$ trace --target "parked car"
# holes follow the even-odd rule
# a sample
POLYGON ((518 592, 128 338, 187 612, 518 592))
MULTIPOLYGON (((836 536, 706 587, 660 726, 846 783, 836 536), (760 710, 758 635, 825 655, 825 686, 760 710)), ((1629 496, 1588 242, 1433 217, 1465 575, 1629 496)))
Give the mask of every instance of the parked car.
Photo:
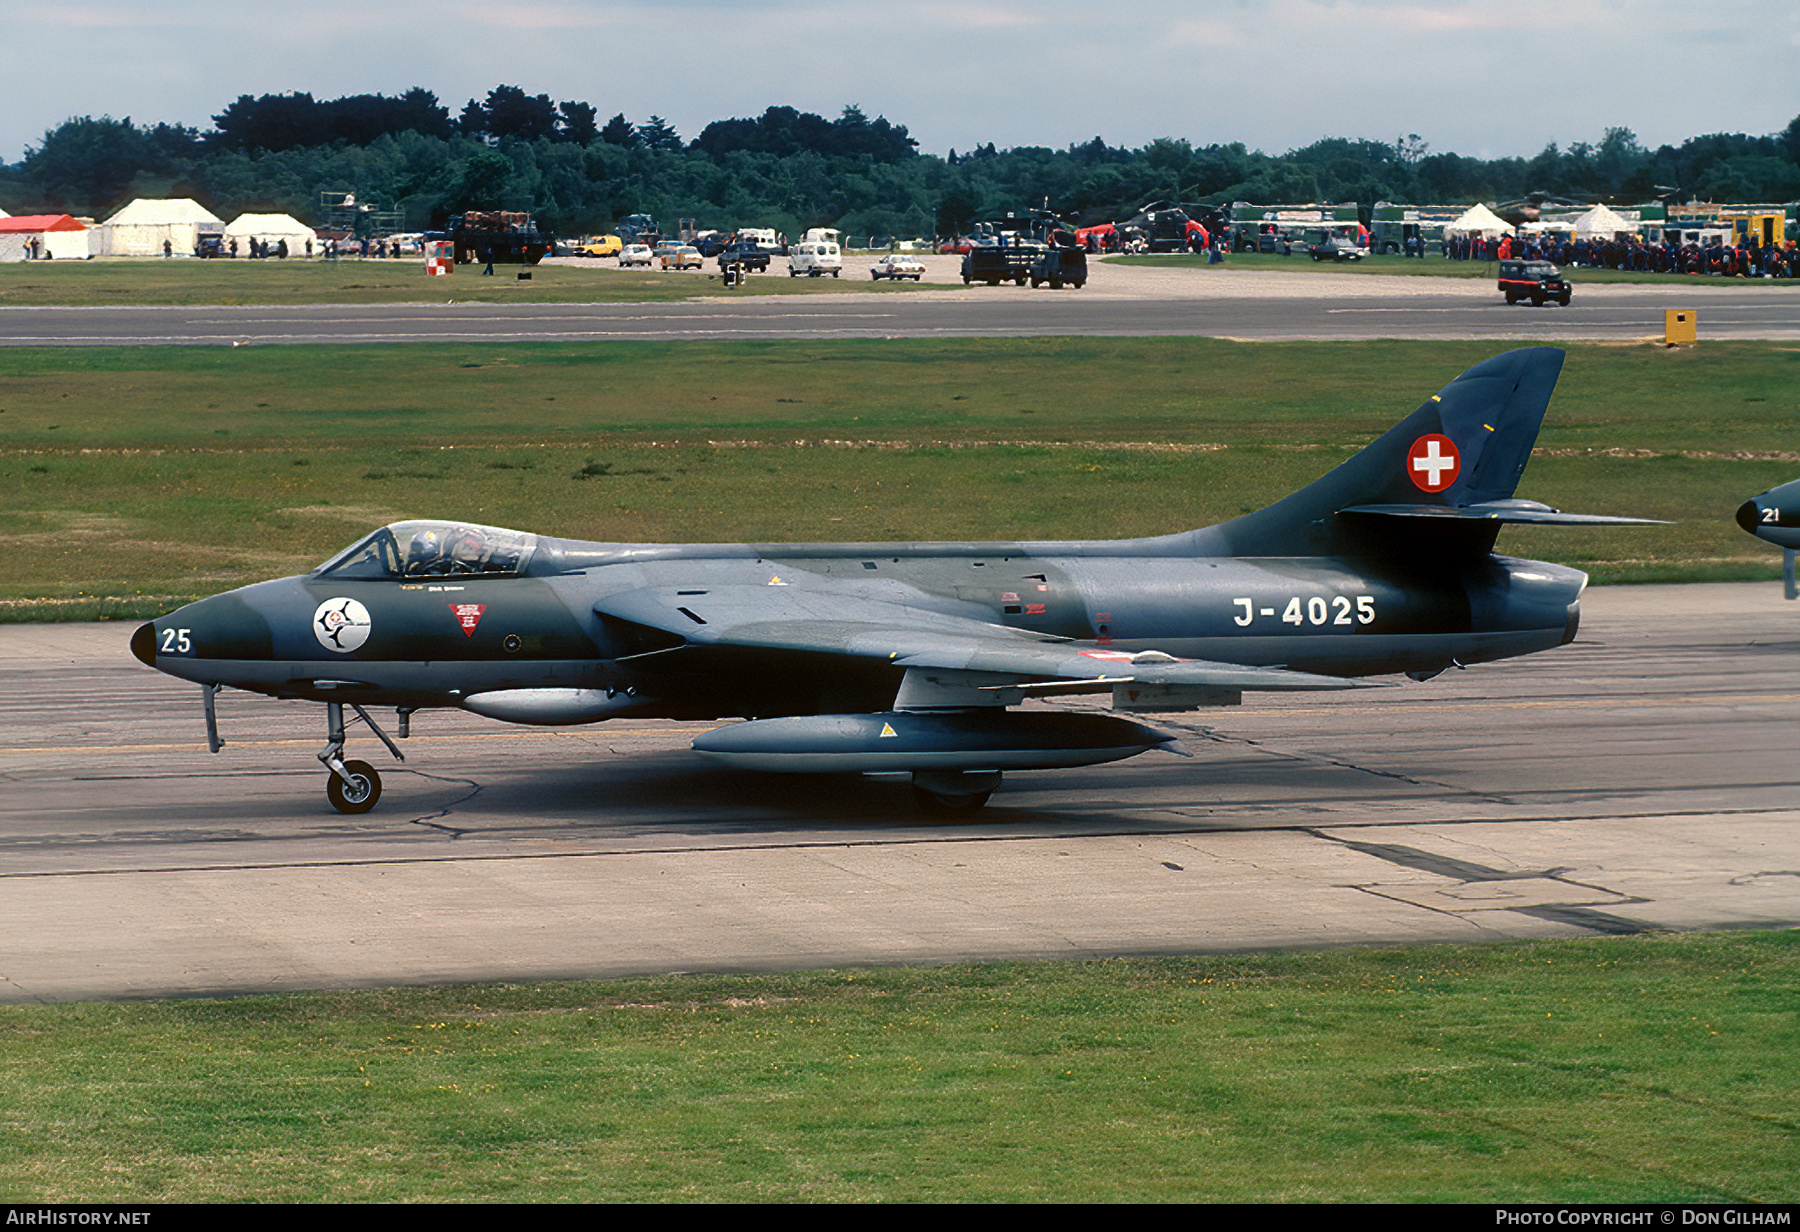
POLYGON ((1313 260, 1318 261, 1329 260, 1341 262, 1360 260, 1368 254, 1368 249, 1343 236, 1329 236, 1310 247, 1309 252, 1313 260))
POLYGON ((622 239, 616 235, 595 235, 584 238, 574 249, 574 255, 584 257, 601 258, 619 255, 624 246, 622 239))
POLYGON ((1535 305, 1541 306, 1549 300, 1567 307, 1571 298, 1571 285, 1561 276, 1559 268, 1550 262, 1541 260, 1504 260, 1499 263, 1498 278, 1498 289, 1504 293, 1508 305, 1527 298, 1535 305))
POLYGON ((949 254, 966 255, 974 245, 974 241, 967 237, 957 237, 944 240, 939 244, 937 251, 941 254, 949 254))
POLYGON ((703 258, 696 247, 688 245, 677 245, 670 247, 663 247, 658 255, 661 269, 700 269, 703 265, 703 258))
POLYGON ((909 278, 916 282, 920 281, 925 270, 924 264, 913 256, 902 253, 895 253, 882 256, 871 268, 871 279, 878 281, 883 279, 898 280, 909 278))
POLYGON ((623 246, 618 258, 620 268, 638 265, 647 267, 653 264, 654 257, 651 249, 648 245, 638 244, 629 244, 623 246))

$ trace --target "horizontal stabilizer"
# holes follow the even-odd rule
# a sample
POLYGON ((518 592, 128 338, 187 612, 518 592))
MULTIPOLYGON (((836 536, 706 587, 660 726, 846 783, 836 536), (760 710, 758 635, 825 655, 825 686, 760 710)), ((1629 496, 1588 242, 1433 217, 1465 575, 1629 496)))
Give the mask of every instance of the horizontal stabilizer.
POLYGON ((1357 505, 1342 509, 1339 513, 1401 518, 1457 519, 1489 521, 1498 524, 1561 525, 1654 525, 1668 524, 1659 520, 1605 515, 1567 513, 1535 501, 1519 500, 1503 500, 1464 505, 1386 504, 1357 505))

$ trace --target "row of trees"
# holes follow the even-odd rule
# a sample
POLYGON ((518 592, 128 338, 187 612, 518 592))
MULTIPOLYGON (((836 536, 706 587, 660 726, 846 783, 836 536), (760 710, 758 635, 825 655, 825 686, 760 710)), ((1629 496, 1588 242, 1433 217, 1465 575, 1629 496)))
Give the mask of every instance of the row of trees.
POLYGON ((1433 151, 1415 134, 1391 142, 1331 138, 1275 156, 1235 143, 1200 146, 1167 137, 1137 148, 1111 147, 1100 137, 1066 148, 985 146, 943 158, 919 153, 906 128, 848 106, 835 121, 788 107, 771 107, 758 117, 714 121, 688 142, 658 116, 635 124, 619 113, 602 126, 594 106, 500 85, 454 117, 427 89, 317 101, 307 94, 242 96, 214 117, 213 130, 80 116, 49 131, 18 165, 0 168, 0 205, 10 211, 55 209, 101 217, 133 195, 192 195, 220 213, 276 209, 306 219, 316 213, 320 190, 349 191, 396 205, 417 228, 468 208, 532 210, 562 235, 603 229, 628 212, 695 218, 703 226, 771 225, 794 234, 808 225, 835 225, 853 233, 916 234, 960 232, 973 219, 1045 204, 1089 222, 1124 217, 1154 199, 1217 202, 1390 201, 1442 204, 1513 200, 1537 191, 1579 199, 1647 200, 1670 193, 1722 202, 1800 199, 1800 117, 1779 135, 1713 134, 1648 151, 1627 128, 1609 128, 1599 142, 1547 147, 1532 157, 1481 159, 1433 151))

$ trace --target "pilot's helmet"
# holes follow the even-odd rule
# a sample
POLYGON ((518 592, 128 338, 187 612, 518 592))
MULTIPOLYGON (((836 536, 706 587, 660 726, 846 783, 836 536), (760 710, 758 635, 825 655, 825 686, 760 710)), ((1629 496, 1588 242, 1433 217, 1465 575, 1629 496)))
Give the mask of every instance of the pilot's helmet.
POLYGON ((409 571, 439 559, 444 549, 441 535, 435 530, 426 530, 420 532, 413 537, 409 550, 408 561, 409 571))

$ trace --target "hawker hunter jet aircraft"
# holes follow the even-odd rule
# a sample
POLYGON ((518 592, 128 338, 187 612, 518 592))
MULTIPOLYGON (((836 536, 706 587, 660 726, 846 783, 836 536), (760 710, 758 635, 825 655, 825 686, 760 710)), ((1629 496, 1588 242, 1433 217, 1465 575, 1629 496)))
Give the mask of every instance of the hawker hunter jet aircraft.
POLYGON ((382 785, 368 763, 344 760, 346 706, 398 757, 402 755, 368 711, 393 706, 402 737, 415 710, 449 706, 520 724, 584 724, 625 716, 687 720, 746 719, 701 733, 693 747, 725 765, 773 771, 907 773, 926 807, 979 807, 1009 770, 1073 767, 1181 746, 1163 730, 1104 713, 1017 709, 1023 702, 1079 693, 1109 696, 1118 713, 1174 712, 1239 703, 1243 692, 1355 688, 1352 678, 1397 672, 1422 680, 1449 668, 1551 649, 1575 637, 1583 572, 1492 553, 1501 525, 1627 523, 1634 519, 1567 514, 1514 496, 1564 359, 1559 349, 1507 353, 1468 370, 1379 439, 1309 486, 1262 510, 1210 528, 1150 538, 1072 542, 663 545, 589 543, 462 523, 408 520, 376 531, 305 575, 253 585, 189 605, 136 631, 130 646, 143 663, 202 685, 209 740, 218 751, 213 694, 224 686, 326 706, 328 799, 344 813, 372 808, 382 785))
POLYGON ((1736 520, 1743 529, 1759 538, 1783 548, 1785 597, 1790 600, 1800 597, 1800 588, 1796 587, 1795 564, 1796 550, 1800 550, 1800 479, 1772 489, 1746 501, 1737 509, 1736 520))

